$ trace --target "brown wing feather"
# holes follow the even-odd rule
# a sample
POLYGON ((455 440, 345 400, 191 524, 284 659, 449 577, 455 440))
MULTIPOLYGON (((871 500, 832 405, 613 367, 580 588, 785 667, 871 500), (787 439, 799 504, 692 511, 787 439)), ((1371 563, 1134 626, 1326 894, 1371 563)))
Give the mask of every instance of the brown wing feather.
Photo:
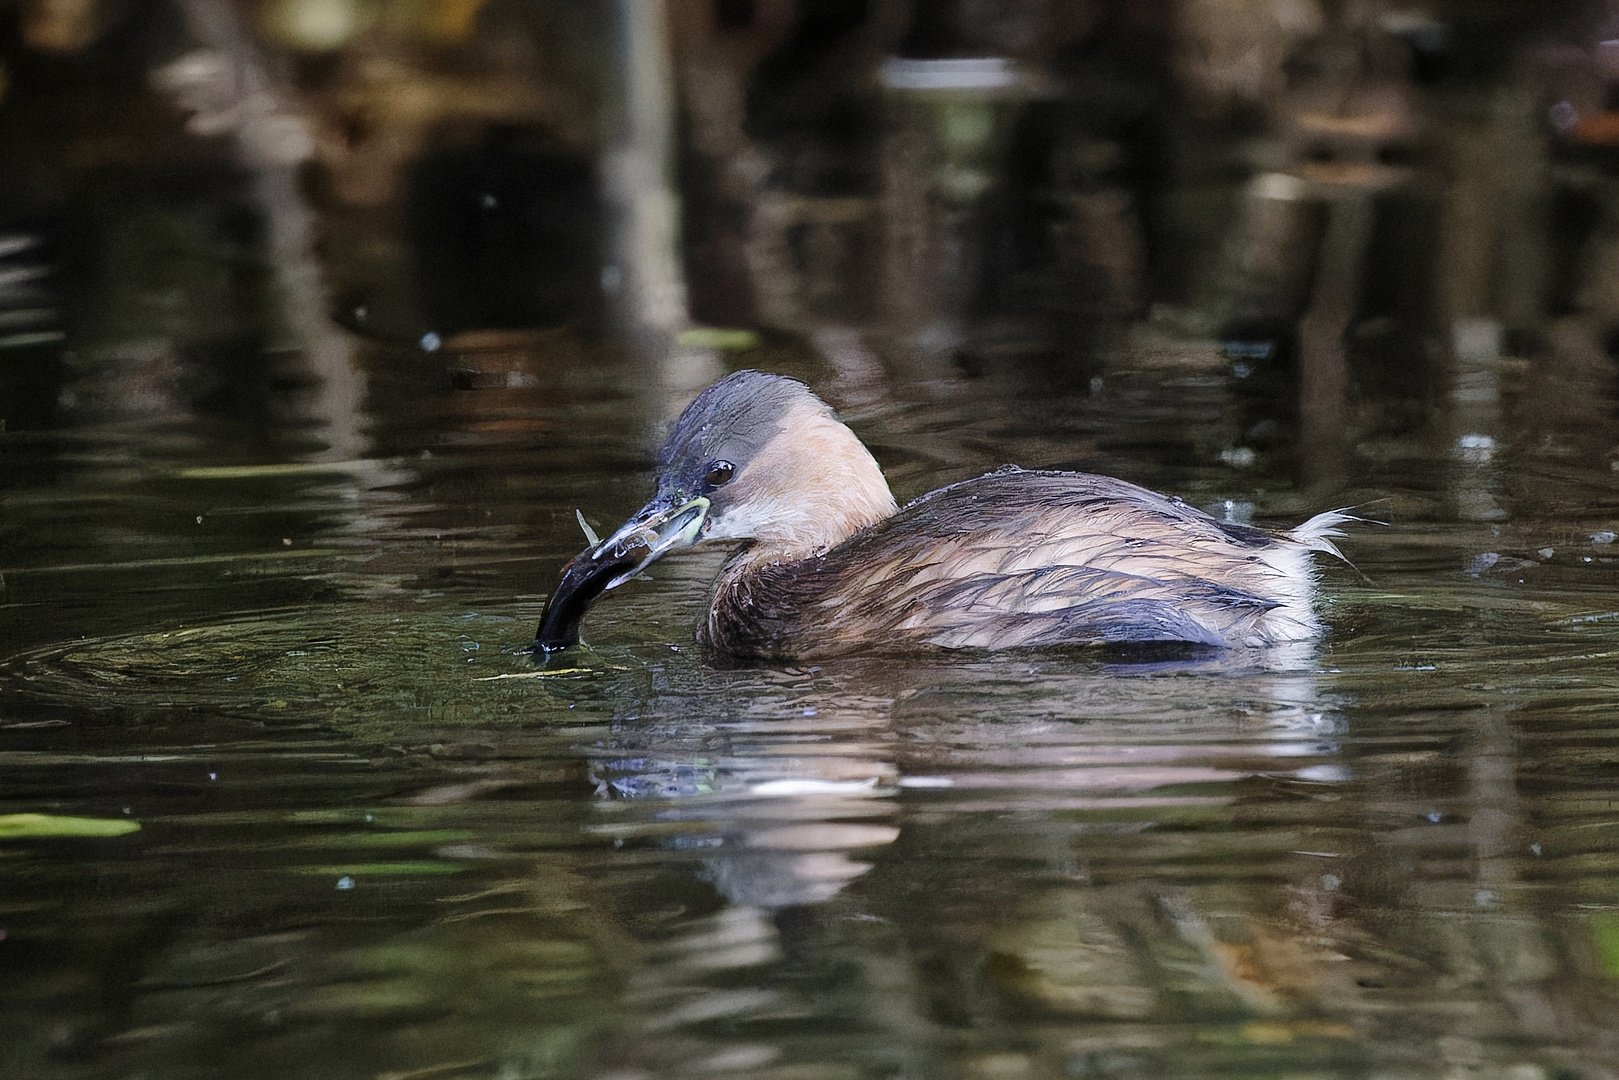
POLYGON ((745 551, 722 578, 703 637, 730 652, 765 656, 817 656, 890 645, 998 648, 1073 642, 1167 640, 1229 645, 1264 637, 1259 625, 1282 601, 1274 598, 1282 572, 1259 554, 1279 541, 1257 530, 1222 523, 1180 502, 1116 479, 1083 474, 1015 470, 995 473, 932 492, 816 559, 773 566, 749 565, 745 551))

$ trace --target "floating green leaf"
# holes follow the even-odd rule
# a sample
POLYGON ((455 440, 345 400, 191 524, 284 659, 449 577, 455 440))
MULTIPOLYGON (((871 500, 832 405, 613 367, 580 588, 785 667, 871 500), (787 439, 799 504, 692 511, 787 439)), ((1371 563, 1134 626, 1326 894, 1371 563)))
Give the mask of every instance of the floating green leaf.
POLYGON ((1603 970, 1610 977, 1619 978, 1619 912, 1602 912, 1592 917, 1593 929, 1596 937, 1597 949, 1603 970))
POLYGON ((435 875, 458 873, 464 868, 458 864, 440 861, 405 861, 401 862, 362 863, 341 865, 296 867, 296 872, 304 874, 362 877, 367 876, 435 875))
POLYGON ((364 460, 350 461, 308 462, 290 462, 249 465, 195 467, 179 469, 174 474, 183 479, 243 479, 331 473, 360 473, 375 467, 374 463, 364 460))
POLYGON ((115 837, 138 831, 141 827, 138 822, 127 819, 106 819, 52 815, 33 813, 0 815, 0 839, 46 837, 115 837))
POLYGON ((739 351, 757 347, 762 341, 752 330, 732 328, 694 327, 679 332, 676 339, 678 345, 689 348, 704 348, 739 351))

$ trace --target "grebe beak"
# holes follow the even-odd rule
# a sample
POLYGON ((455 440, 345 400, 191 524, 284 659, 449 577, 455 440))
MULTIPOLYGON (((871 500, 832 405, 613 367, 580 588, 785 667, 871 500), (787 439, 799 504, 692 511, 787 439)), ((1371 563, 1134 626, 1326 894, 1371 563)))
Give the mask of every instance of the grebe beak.
POLYGON ((564 569, 558 585, 547 602, 532 650, 539 653, 557 652, 579 642, 579 624, 588 607, 600 594, 631 579, 667 552, 691 546, 699 540, 711 503, 704 496, 691 499, 667 495, 652 501, 608 538, 574 558, 564 569))

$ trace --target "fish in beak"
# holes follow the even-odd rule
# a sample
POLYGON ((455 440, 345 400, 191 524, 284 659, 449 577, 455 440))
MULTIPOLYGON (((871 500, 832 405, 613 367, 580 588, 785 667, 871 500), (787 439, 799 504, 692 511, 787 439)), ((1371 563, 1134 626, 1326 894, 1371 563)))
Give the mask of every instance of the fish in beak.
POLYGON ((557 652, 579 642, 579 625, 589 606, 604 592, 629 581, 664 554, 694 545, 700 538, 711 505, 707 497, 687 498, 674 493, 654 499, 609 537, 580 554, 567 564, 555 589, 546 604, 532 650, 538 654, 557 652))

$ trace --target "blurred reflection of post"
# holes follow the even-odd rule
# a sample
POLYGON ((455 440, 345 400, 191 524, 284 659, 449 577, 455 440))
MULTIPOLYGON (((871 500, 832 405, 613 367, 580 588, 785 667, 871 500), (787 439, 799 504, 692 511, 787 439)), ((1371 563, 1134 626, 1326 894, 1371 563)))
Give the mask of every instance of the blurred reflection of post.
POLYGON ((1519 339, 1540 335, 1546 291, 1544 240, 1529 235, 1524 223, 1537 221, 1544 209, 1547 164, 1544 146, 1528 96, 1505 88, 1497 94, 1487 120, 1455 119, 1444 127, 1447 173, 1435 285, 1441 317, 1449 324, 1451 340, 1446 437, 1456 463, 1454 495, 1458 517, 1475 522, 1500 522, 1509 515, 1499 504, 1502 479, 1496 454, 1503 431, 1502 369, 1512 361, 1502 358, 1511 333, 1519 339))
POLYGON ((1524 803, 1516 786, 1517 737, 1509 710, 1494 708, 1485 710, 1473 729, 1473 745, 1468 758, 1467 833, 1474 860, 1472 907, 1490 914, 1478 921, 1477 964, 1491 975, 1518 1030, 1512 1034, 1529 1039, 1558 1039, 1566 1035, 1558 1008, 1546 991, 1550 980, 1559 974, 1554 934, 1547 934, 1527 898, 1533 894, 1521 877, 1526 858, 1524 803))
MULTIPOLYGON (((1278 7, 1265 15, 1256 4, 1247 15, 1264 44, 1245 53, 1247 38, 1213 19, 1215 5, 1197 6, 1190 44, 1213 41, 1228 70, 1187 53, 1184 72, 1215 101, 1245 98, 1267 113, 1277 139, 1254 143, 1250 154, 1262 169, 1248 186, 1238 269, 1224 345, 1239 379, 1264 366, 1282 367, 1297 332, 1299 455, 1303 481, 1321 496, 1342 486, 1353 418, 1348 338, 1355 322, 1387 289, 1367 289, 1372 251, 1399 197, 1409 198, 1410 169, 1385 163, 1415 139, 1422 127, 1422 105, 1410 75, 1410 51, 1377 5, 1347 5, 1334 10, 1309 3, 1294 5, 1286 19, 1278 7), (1301 73, 1289 77, 1289 63, 1301 73)), ((1388 259, 1377 258, 1380 274, 1388 259)))
POLYGON ((202 47, 179 58, 156 74, 157 81, 189 112, 188 129, 201 136, 234 135, 239 157, 252 173, 254 193, 266 223, 266 253, 279 294, 279 331, 319 383, 307 405, 308 415, 320 425, 326 447, 316 457, 348 461, 368 448, 363 411, 365 388, 363 376, 351 363, 351 341, 327 317, 329 305, 313 247, 313 217, 300 192, 300 170, 314 151, 308 127, 282 100, 236 7, 206 0, 185 0, 183 6, 189 30, 202 47))
POLYGON ((1307 95, 1288 119, 1299 148, 1331 148, 1332 161, 1303 161, 1297 168, 1328 207, 1308 307, 1300 323, 1300 416, 1301 458, 1307 485, 1329 491, 1342 485, 1351 423, 1351 383, 1346 338, 1361 307, 1369 252, 1381 200, 1410 179, 1408 170, 1379 163, 1379 158, 1414 135, 1418 127, 1417 110, 1402 82, 1383 82, 1374 71, 1365 75, 1366 82, 1341 93, 1337 107, 1319 109, 1307 95))
POLYGON ((1332 200, 1316 267, 1315 283, 1308 308, 1300 324, 1300 443, 1306 483, 1313 487, 1335 489, 1344 472, 1350 406, 1349 395, 1350 384, 1345 338, 1357 306, 1374 211, 1371 197, 1365 191, 1349 191, 1332 200))
POLYGON ((1454 485, 1457 516, 1467 521, 1499 522, 1508 516, 1498 503, 1500 465, 1494 461, 1502 418, 1500 381, 1501 325, 1491 317, 1457 318, 1453 326, 1453 367, 1449 396, 1453 456, 1457 463, 1454 485))
POLYGON ((607 86, 607 132, 602 170, 609 225, 609 255, 601 280, 617 329, 634 347, 661 354, 686 320, 686 294, 679 249, 679 209, 674 183, 674 89, 664 0, 611 0, 612 35, 607 86))
POLYGON ((1295 173, 1264 173, 1255 178, 1248 190, 1237 319, 1227 333, 1226 350, 1245 361, 1285 355, 1286 350, 1276 341, 1253 343, 1243 339, 1281 335, 1276 316, 1257 318, 1253 327, 1241 326, 1249 312, 1302 310, 1298 323, 1298 405, 1300 457, 1305 484, 1327 492, 1342 485, 1352 418, 1351 379, 1346 340, 1360 305, 1380 196, 1406 179, 1405 171, 1369 163, 1335 164, 1307 163, 1295 173), (1314 243, 1314 223, 1317 212, 1325 214, 1319 244, 1314 243), (1307 294, 1300 289, 1300 281, 1310 281, 1307 294))
POLYGON ((885 291, 891 317, 926 367, 954 353, 965 341, 966 321, 979 299, 983 240, 983 198, 996 183, 997 154, 1012 104, 1036 93, 1043 81, 1005 57, 927 60, 890 58, 882 65, 881 78, 893 101, 894 128, 884 152, 882 201, 885 229, 885 291))

